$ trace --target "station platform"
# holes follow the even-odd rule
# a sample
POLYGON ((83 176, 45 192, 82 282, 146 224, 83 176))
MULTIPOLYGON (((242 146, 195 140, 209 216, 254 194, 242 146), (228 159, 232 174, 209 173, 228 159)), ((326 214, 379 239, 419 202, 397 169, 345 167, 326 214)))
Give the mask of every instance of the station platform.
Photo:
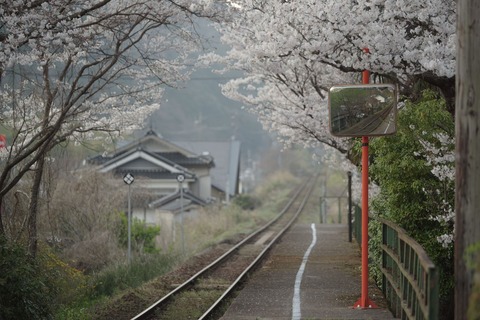
POLYGON ((355 303, 361 296, 361 253, 357 243, 348 241, 348 225, 336 224, 296 224, 282 237, 281 242, 274 247, 269 254, 269 259, 251 277, 222 317, 225 320, 309 319, 355 319, 384 320, 395 319, 387 308, 385 300, 380 290, 374 285, 369 285, 369 297, 379 308, 354 308, 355 303))

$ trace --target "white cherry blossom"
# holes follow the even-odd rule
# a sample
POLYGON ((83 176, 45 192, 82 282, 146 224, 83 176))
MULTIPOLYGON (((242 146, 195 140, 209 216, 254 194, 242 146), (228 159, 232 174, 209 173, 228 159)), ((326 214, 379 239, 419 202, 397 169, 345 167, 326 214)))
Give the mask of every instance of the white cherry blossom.
MULTIPOLYGON (((215 17, 228 12, 221 2, 206 0, 44 0, 5 0, 0 3, 0 132, 7 135, 8 143, 7 154, 2 153, 0 180, 0 205, 6 193, 14 187, 31 168, 36 168, 35 175, 41 176, 41 168, 50 150, 58 144, 71 139, 92 138, 94 131, 102 131, 114 136, 138 128, 153 111, 158 108, 164 85, 173 85, 188 78, 190 70, 184 67, 191 63, 189 54, 201 48, 202 41, 195 27, 197 17, 215 17)), ((0 234, 4 232, 0 212, 0 234)))
POLYGON ((372 80, 398 83, 402 93, 408 95, 417 79, 421 79, 439 87, 444 92, 449 104, 454 99, 455 53, 456 2, 444 0, 391 0, 383 1, 361 0, 288 1, 280 0, 235 0, 229 23, 218 25, 223 41, 232 48, 225 56, 205 55, 204 62, 223 62, 227 69, 234 69, 243 72, 241 79, 234 79, 222 87, 226 96, 245 103, 257 114, 265 127, 278 133, 288 143, 295 142, 310 145, 315 141, 329 145, 345 153, 348 147, 344 139, 338 139, 329 135, 326 92, 333 84, 360 83, 360 72, 365 69, 372 71, 372 80), (369 49, 369 55, 364 52, 365 48, 369 49))

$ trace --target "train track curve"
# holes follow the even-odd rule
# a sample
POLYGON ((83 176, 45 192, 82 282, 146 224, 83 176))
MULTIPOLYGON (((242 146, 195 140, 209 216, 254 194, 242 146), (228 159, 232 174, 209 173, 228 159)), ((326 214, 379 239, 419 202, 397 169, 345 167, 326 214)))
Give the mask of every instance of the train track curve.
POLYGON ((209 307, 199 311, 195 319, 214 319, 218 317, 219 309, 241 283, 266 257, 271 248, 278 242, 281 237, 294 223, 302 211, 315 185, 317 177, 311 177, 299 186, 284 208, 272 220, 249 235, 235 245, 229 250, 158 300, 132 318, 132 320, 159 319, 164 319, 176 309, 174 304, 176 297, 187 292, 194 292, 206 287, 213 287, 217 293, 213 300, 208 303, 209 307))

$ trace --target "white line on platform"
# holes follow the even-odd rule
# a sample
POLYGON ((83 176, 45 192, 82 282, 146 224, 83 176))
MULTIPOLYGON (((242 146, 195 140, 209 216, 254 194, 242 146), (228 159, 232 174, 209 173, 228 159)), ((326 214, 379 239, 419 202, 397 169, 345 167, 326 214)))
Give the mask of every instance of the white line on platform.
POLYGON ((292 320, 297 320, 301 319, 301 309, 300 292, 300 288, 303 276, 304 270, 310 254, 317 241, 315 224, 311 224, 312 234, 312 241, 309 247, 305 253, 303 257, 302 263, 297 273, 295 281, 294 293, 292 307, 292 320))

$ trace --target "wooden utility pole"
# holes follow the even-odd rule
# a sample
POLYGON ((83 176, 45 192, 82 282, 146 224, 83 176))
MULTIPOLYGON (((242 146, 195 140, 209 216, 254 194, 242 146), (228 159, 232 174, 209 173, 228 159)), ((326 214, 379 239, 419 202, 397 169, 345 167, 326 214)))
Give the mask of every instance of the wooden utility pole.
MULTIPOLYGON (((455 320, 462 320, 467 319, 467 312, 469 305, 473 307, 476 302, 470 300, 475 279, 475 272, 479 278, 480 270, 474 268, 466 263, 466 252, 472 249, 474 245, 480 243, 480 92, 480 0, 457 0, 457 61, 456 84, 456 190, 455 271, 455 320)), ((477 252, 476 257, 480 257, 480 252, 477 252)))

